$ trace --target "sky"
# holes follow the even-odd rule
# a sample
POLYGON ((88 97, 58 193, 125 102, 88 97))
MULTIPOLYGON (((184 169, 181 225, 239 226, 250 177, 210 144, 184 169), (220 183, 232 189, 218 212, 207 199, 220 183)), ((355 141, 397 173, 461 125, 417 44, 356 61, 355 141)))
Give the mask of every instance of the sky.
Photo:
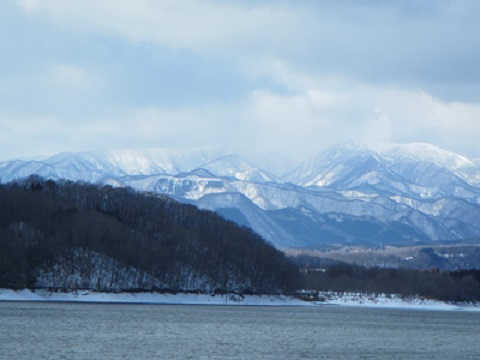
POLYGON ((92 151, 104 149, 145 148, 188 148, 219 145, 240 153, 263 155, 285 155, 305 159, 332 145, 350 140, 360 141, 367 144, 425 142, 471 157, 480 157, 480 1, 472 0, 381 1, 377 0, 134 0, 5 0, 0 3, 0 160, 52 154, 65 151, 92 151))

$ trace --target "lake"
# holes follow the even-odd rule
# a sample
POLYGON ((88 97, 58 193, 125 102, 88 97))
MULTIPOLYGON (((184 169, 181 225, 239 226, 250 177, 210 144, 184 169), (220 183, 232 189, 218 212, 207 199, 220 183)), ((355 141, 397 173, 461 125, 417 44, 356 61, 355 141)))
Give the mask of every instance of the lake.
POLYGON ((480 352, 480 313, 456 311, 429 311, 394 309, 381 309, 329 306, 307 307, 267 307, 253 306, 247 307, 168 305, 127 305, 64 303, 0 302, 0 359, 273 359, 437 359, 478 359, 480 352))

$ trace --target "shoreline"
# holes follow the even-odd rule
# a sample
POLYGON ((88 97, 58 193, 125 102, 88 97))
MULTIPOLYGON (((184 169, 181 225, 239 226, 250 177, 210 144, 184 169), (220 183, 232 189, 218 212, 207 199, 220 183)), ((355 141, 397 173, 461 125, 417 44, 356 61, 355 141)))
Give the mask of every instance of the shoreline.
POLYGON ((26 289, 22 290, 0 289, 0 301, 51 302, 90 303, 119 304, 172 305, 212 305, 235 306, 313 306, 314 304, 286 295, 241 295, 230 293, 224 295, 181 293, 174 294, 166 293, 130 293, 126 292, 120 293, 112 293, 98 292, 86 290, 68 293, 50 292, 43 290, 33 290, 26 289))
POLYGON ((51 292, 44 290, 24 290, 0 289, 0 302, 57 302, 74 303, 107 304, 170 305, 199 305, 232 306, 297 306, 306 307, 340 306, 366 308, 447 311, 465 311, 480 312, 480 303, 454 303, 435 300, 414 298, 404 299, 390 295, 380 294, 374 297, 363 294, 339 294, 325 293, 323 301, 306 301, 287 295, 240 295, 231 293, 222 295, 182 293, 173 294, 149 293, 130 293, 126 292, 120 293, 112 293, 98 292, 86 290, 67 293, 51 292))
POLYGON ((480 303, 460 303, 421 298, 416 297, 404 298, 395 295, 379 294, 375 296, 365 294, 345 293, 343 294, 331 293, 320 294, 324 297, 321 301, 312 301, 319 306, 325 305, 330 307, 335 305, 342 306, 370 308, 423 310, 442 311, 465 311, 480 312, 480 303))

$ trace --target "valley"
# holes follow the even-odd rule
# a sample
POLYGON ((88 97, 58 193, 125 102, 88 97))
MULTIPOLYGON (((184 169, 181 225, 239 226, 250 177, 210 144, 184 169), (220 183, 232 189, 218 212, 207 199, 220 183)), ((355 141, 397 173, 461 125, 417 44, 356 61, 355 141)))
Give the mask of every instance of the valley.
POLYGON ((429 270, 433 269, 444 270, 473 269, 480 269, 480 249, 479 240, 474 240, 445 245, 437 244, 429 244, 410 246, 386 246, 382 248, 374 248, 363 246, 342 246, 320 249, 296 249, 292 248, 284 250, 289 256, 298 257, 306 256, 311 262, 319 264, 320 267, 327 267, 333 262, 353 264, 370 268, 396 268, 429 270))

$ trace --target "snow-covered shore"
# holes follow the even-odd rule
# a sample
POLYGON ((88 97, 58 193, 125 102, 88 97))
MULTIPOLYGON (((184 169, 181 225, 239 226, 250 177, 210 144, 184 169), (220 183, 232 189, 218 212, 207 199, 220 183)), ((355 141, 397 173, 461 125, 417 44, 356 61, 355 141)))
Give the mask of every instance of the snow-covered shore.
POLYGON ((380 308, 391 308, 454 311, 480 311, 480 304, 452 303, 426 299, 414 298, 405 299, 392 295, 378 294, 374 296, 366 294, 347 294, 329 293, 319 294, 323 301, 304 301, 290 296, 280 295, 250 295, 240 296, 235 294, 219 295, 182 293, 172 294, 148 293, 109 293, 89 291, 82 291, 66 293, 50 292, 43 290, 22 290, 0 289, 0 301, 36 301, 102 303, 151 304, 166 304, 205 305, 228 305, 261 306, 345 306, 380 308))
POLYGON ((66 293, 50 292, 42 290, 38 290, 32 291, 27 289, 15 291, 10 289, 0 289, 0 301, 41 301, 64 302, 128 303, 137 304, 178 304, 201 305, 245 305, 268 306, 298 306, 313 305, 290 296, 280 295, 248 295, 242 296, 235 294, 220 295, 181 293, 173 294, 147 293, 108 293, 89 291, 82 291, 66 293))
POLYGON ((452 311, 456 310, 471 311, 480 311, 480 303, 454 303, 415 297, 408 298, 404 298, 395 295, 377 294, 374 296, 370 294, 346 293, 324 293, 319 295, 322 301, 314 301, 313 303, 317 305, 337 305, 363 307, 388 308, 416 309, 423 310, 437 310, 452 311))

